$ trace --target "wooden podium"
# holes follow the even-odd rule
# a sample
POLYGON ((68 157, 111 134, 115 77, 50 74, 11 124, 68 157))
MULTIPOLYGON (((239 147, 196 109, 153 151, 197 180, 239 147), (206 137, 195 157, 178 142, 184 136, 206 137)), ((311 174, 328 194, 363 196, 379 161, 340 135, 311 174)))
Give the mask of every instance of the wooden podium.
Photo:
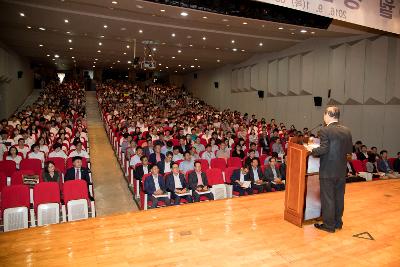
POLYGON ((289 141, 288 146, 287 155, 285 203, 284 219, 302 228, 303 221, 314 219, 320 217, 321 213, 320 194, 319 177, 318 173, 307 173, 308 152, 304 146, 293 142, 289 141))

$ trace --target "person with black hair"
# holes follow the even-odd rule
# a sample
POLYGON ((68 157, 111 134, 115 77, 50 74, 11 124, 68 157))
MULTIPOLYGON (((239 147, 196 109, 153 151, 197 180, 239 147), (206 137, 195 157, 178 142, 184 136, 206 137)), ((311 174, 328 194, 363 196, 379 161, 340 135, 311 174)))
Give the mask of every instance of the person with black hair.
POLYGON ((140 165, 135 168, 134 175, 135 179, 141 181, 144 175, 149 173, 151 168, 151 167, 149 164, 148 158, 146 156, 142 156, 140 157, 141 163, 141 165, 140 165))
POLYGON ((49 153, 49 158, 62 157, 60 158, 66 159, 67 157, 67 156, 63 150, 62 149, 62 145, 59 143, 54 143, 54 145, 52 147, 53 151, 49 153))
POLYGON ((249 195, 253 194, 253 190, 250 183, 250 186, 247 187, 245 182, 252 182, 249 173, 249 166, 245 165, 242 168, 234 170, 231 177, 231 181, 233 186, 233 190, 234 192, 238 192, 240 196, 242 196, 247 192, 248 196, 249 195))
POLYGON ((82 157, 78 156, 76 156, 72 158, 72 162, 73 166, 66 171, 64 179, 65 182, 71 180, 85 180, 88 186, 88 190, 90 198, 93 199, 93 197, 90 192, 89 187, 89 185, 92 185, 90 174, 90 170, 87 168, 82 166, 82 157))

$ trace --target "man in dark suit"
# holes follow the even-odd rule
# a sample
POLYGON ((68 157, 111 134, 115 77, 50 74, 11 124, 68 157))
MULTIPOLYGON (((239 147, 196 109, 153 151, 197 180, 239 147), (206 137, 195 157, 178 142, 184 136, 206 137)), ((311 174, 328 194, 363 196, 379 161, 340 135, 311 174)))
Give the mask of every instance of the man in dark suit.
POLYGON ((400 173, 400 152, 398 152, 397 155, 397 159, 394 160, 393 166, 393 170, 396 172, 400 173))
POLYGON ((259 166, 258 158, 253 158, 251 162, 251 166, 249 170, 249 175, 252 182, 252 188, 258 191, 258 193, 261 193, 265 191, 269 192, 271 191, 271 187, 269 183, 267 183, 263 173, 262 172, 261 168, 259 166))
POLYGON ((172 163, 173 153, 169 151, 168 151, 164 160, 157 163, 157 165, 160 171, 160 173, 164 175, 166 173, 171 172, 172 168, 172 163))
POLYGON ((263 129, 259 139, 259 145, 262 147, 264 155, 265 154, 269 154, 270 149, 269 140, 267 133, 265 129, 263 129))
POLYGON ((209 191, 208 180, 206 174, 201 169, 201 163, 196 161, 194 165, 195 169, 195 170, 189 173, 188 178, 189 185, 189 189, 192 190, 193 194, 192 193, 195 202, 199 202, 200 201, 200 197, 201 195, 206 197, 210 200, 213 200, 214 198, 213 194, 211 192, 207 193, 200 193, 203 192, 209 191))
POLYGON ((275 157, 271 157, 269 160, 269 166, 265 169, 265 173, 264 174, 265 178, 271 185, 271 187, 278 191, 282 191, 285 190, 285 184, 283 183, 281 174, 279 170, 276 165, 276 159, 275 157))
POLYGON ((75 180, 85 180, 88 186, 88 190, 91 201, 93 198, 92 193, 90 189, 90 187, 92 184, 90 175, 90 171, 88 168, 82 167, 82 157, 78 156, 72 158, 73 167, 67 169, 64 179, 64 181, 75 180))
POLYGON ((143 176, 146 174, 150 173, 151 167, 149 164, 148 159, 146 156, 142 156, 141 158, 141 162, 142 164, 136 167, 135 170, 134 175, 135 179, 141 181, 143 176))
POLYGON ((251 181, 250 177, 248 173, 249 172, 249 168, 248 166, 244 166, 240 169, 234 170, 231 177, 231 181, 233 185, 233 191, 238 192, 239 192, 239 195, 242 196, 247 192, 248 196, 249 195, 253 194, 253 191, 251 187, 245 188, 243 186, 243 182, 246 181, 251 181))
POLYGON ((169 197, 167 197, 163 196, 167 194, 167 190, 164 179, 160 174, 159 176, 159 170, 158 168, 155 164, 151 169, 151 173, 152 175, 146 178, 144 182, 144 192, 148 195, 148 199, 152 202, 152 208, 156 208, 159 202, 160 201, 164 202, 168 207, 170 205, 170 201, 169 197))
POLYGON ((172 173, 166 176, 166 186, 168 191, 171 192, 171 198, 174 199, 174 203, 175 205, 179 205, 180 203, 180 199, 183 198, 189 203, 193 202, 192 197, 189 193, 188 187, 186 181, 184 174, 180 173, 179 166, 177 163, 173 163, 172 166, 172 173), (181 195, 184 194, 186 195, 181 195))
POLYGON ((368 157, 367 146, 363 145, 361 147, 361 151, 356 154, 357 158, 357 159, 362 161, 368 159, 368 157))
POLYGON ((326 108, 324 115, 324 122, 327 125, 320 130, 320 147, 312 149, 308 148, 312 155, 320 157, 320 172, 319 170, 320 182, 321 212, 322 212, 323 224, 315 224, 314 226, 318 229, 333 233, 337 229, 341 229, 343 224, 342 219, 344 207, 345 178, 347 173, 347 154, 352 154, 352 136, 349 129, 339 124, 340 111, 338 107, 332 106, 326 108))
POLYGON ((154 147, 154 151, 149 157, 149 162, 154 165, 154 164, 158 164, 157 163, 165 160, 165 155, 161 153, 161 146, 160 144, 156 144, 154 147))

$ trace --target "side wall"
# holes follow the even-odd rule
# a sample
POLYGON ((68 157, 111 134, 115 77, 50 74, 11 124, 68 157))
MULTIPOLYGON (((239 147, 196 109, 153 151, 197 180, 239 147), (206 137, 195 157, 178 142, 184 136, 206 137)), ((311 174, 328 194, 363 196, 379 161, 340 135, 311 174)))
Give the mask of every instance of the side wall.
POLYGON ((342 113, 341 122, 351 128, 354 141, 361 140, 369 146, 376 146, 380 149, 388 149, 391 156, 400 151, 400 140, 399 136, 400 124, 399 118, 400 114, 400 39, 386 36, 359 36, 342 39, 313 39, 279 52, 256 56, 243 63, 233 66, 225 66, 219 69, 197 72, 198 78, 194 80, 193 73, 185 76, 184 85, 196 96, 219 109, 230 108, 269 119, 274 118, 279 122, 284 122, 288 125, 293 124, 299 129, 305 127, 311 128, 321 123, 324 107, 329 104, 337 104, 341 109, 342 113), (323 100, 322 107, 314 107, 314 96, 321 96, 323 100), (262 100, 258 96, 257 90, 263 90, 265 96, 262 100), (219 89, 214 89, 214 82, 219 82, 219 89), (328 99, 328 91, 332 91, 328 99))
POLYGON ((8 118, 20 105, 24 103, 25 99, 29 96, 33 89, 33 72, 30 68, 30 64, 28 60, 19 56, 1 43, 0 44, 0 119, 8 118), (22 78, 18 78, 18 71, 23 71, 22 78))

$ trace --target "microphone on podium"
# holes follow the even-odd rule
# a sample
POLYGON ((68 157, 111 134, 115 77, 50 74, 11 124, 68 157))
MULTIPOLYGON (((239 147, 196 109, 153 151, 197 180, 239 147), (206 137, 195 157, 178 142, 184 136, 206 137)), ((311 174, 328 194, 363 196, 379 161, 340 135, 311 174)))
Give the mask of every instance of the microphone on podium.
POLYGON ((309 134, 314 130, 324 125, 321 123, 315 126, 315 127, 308 131, 309 134))

